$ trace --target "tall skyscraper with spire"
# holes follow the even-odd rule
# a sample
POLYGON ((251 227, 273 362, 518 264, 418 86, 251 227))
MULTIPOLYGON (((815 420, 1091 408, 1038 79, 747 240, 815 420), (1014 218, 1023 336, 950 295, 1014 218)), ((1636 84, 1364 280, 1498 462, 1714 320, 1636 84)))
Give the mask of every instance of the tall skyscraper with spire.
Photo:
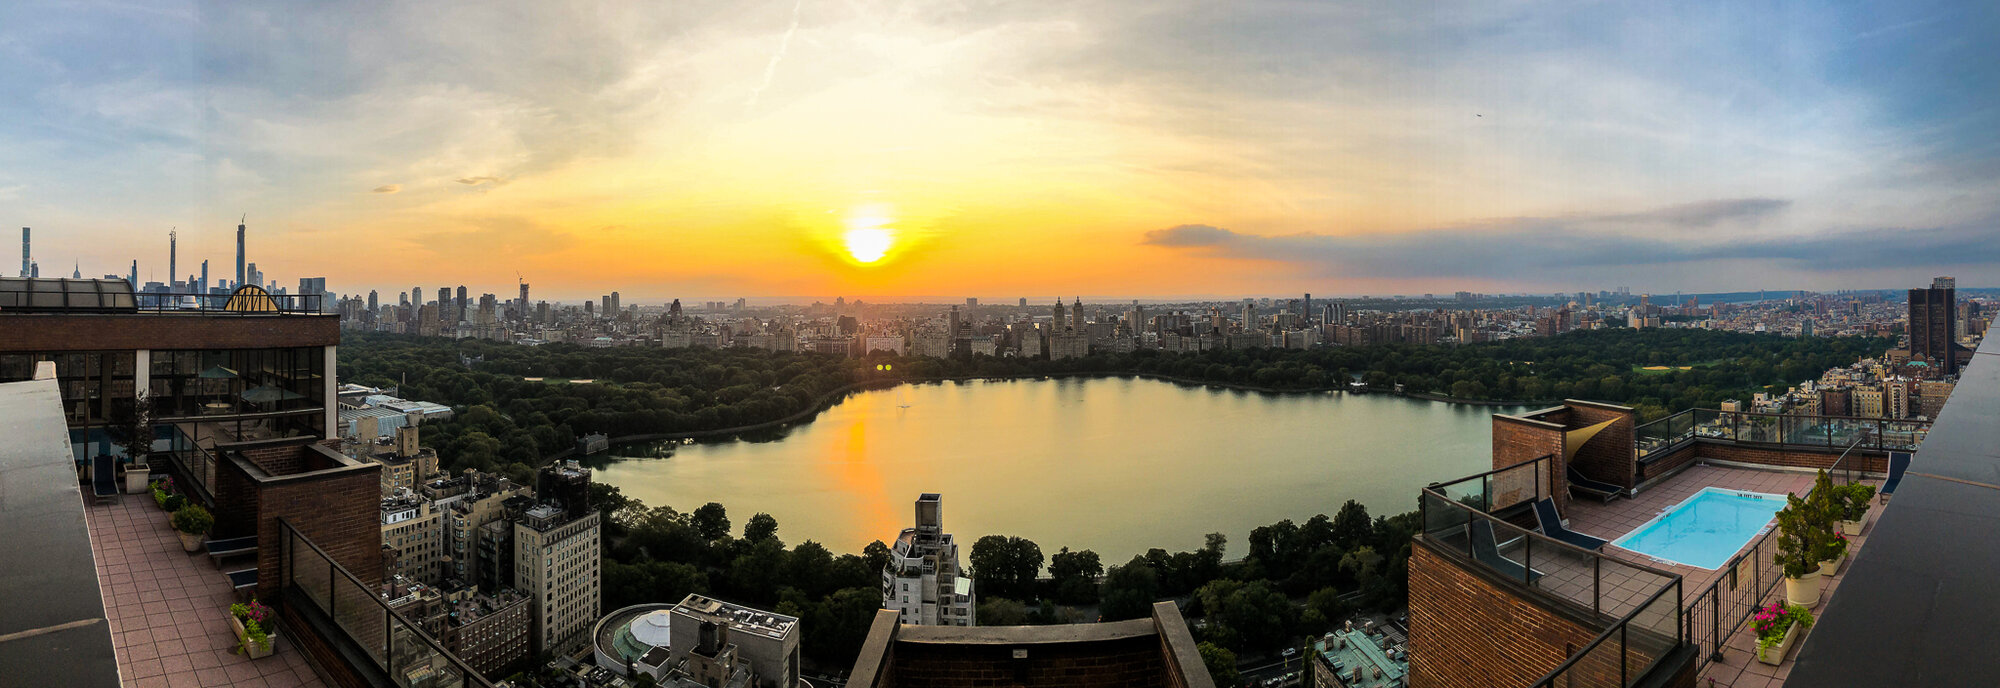
POLYGON ((169 235, 170 245, 169 272, 167 281, 170 291, 178 278, 177 265, 177 230, 170 229, 169 235))
POLYGON ((33 270, 31 256, 31 231, 29 227, 22 227, 22 254, 21 277, 32 277, 33 270))
POLYGON ((1086 331, 1086 325, 1084 315, 1081 308, 1080 296, 1076 297, 1071 310, 1072 325, 1072 329, 1078 333, 1082 333, 1086 331))
POLYGON ((248 275, 247 271, 245 239, 247 216, 238 224, 236 238, 236 282, 231 288, 239 288, 245 284, 248 275))

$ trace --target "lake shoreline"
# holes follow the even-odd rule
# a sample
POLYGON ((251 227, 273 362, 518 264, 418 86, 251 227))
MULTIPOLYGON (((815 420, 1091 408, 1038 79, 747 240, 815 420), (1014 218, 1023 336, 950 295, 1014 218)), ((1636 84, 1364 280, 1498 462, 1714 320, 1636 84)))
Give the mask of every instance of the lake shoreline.
MULTIPOLYGON (((608 438, 608 443, 612 445, 679 439, 697 439, 732 436, 789 426, 794 423, 813 418, 831 408, 855 392, 891 389, 899 386, 948 382, 1086 378, 1091 379, 1136 378, 1167 382, 1182 386, 1216 388, 1284 396, 1328 393, 1385 395, 1428 401, 1479 407, 1532 406, 1552 405, 1556 402, 1474 400, 1425 393, 1373 390, 1354 392, 1338 387, 1283 389, 1241 384, 1205 381, 1153 373, 1129 372, 1071 372, 1008 375, 949 376, 917 379, 876 380, 851 383, 824 394, 809 408, 779 419, 752 424, 712 430, 633 434, 608 438)), ((572 448, 542 458, 541 466, 580 455, 572 448)))

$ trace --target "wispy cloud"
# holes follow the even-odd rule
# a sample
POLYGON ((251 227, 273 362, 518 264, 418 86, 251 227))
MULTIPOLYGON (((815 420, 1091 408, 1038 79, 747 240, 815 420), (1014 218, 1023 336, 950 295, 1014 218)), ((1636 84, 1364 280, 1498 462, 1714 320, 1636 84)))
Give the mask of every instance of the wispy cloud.
POLYGON ((803 0, 796 0, 791 16, 790 24, 780 41, 776 51, 772 55, 763 72, 762 77, 757 86, 752 89, 745 104, 746 110, 754 108, 762 94, 770 85, 775 76, 777 68, 788 52, 790 44, 799 27, 803 4, 803 0))
POLYGON ((1884 227, 1829 230, 1801 236, 1755 230, 1759 221, 1787 203, 1769 198, 1668 207, 1638 212, 1499 219, 1469 225, 1398 233, 1342 235, 1307 233, 1279 235, 1248 234, 1210 225, 1190 224, 1146 232, 1139 243, 1223 259, 1262 261, 1288 265, 1298 274, 1320 277, 1403 279, 1426 278, 1501 280, 1521 284, 1565 284, 1638 270, 1660 275, 1693 270, 1705 265, 1747 261, 1804 273, 1816 273, 1955 265, 1983 266, 2000 263, 2000 242, 1994 242, 1991 222, 1931 227, 1884 227), (1706 234, 1690 230, 1725 224, 1736 231, 1706 234))
POLYGON ((383 194, 392 194, 400 192, 403 187, 399 184, 386 184, 372 189, 370 193, 383 194))
POLYGON ((458 183, 473 186, 488 184, 498 185, 503 182, 500 178, 492 176, 474 176, 470 177, 464 177, 454 180, 458 183))

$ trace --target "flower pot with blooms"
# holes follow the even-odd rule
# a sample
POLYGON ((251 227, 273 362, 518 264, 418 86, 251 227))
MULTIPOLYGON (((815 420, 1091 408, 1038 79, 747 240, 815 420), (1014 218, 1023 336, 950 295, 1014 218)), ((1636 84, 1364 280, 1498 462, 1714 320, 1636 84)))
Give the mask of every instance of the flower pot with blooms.
POLYGON ((1758 641, 1757 650, 1758 661, 1775 666, 1781 664, 1800 633, 1812 625, 1814 617, 1807 608, 1775 601, 1759 608, 1753 615, 1751 622, 1758 641))
POLYGON ((201 549, 204 537, 213 525, 213 517, 201 506, 194 504, 187 504, 173 514, 170 520, 173 528, 177 531, 186 552, 194 552, 201 549))
POLYGON ((261 624, 255 621, 243 622, 244 633, 239 643, 239 651, 251 659, 257 659, 269 656, 274 650, 274 640, 264 629, 261 624))
POLYGON ((1835 531, 1822 549, 1821 557, 1826 557, 1820 561, 1819 573, 1824 577, 1834 576, 1848 554, 1849 542, 1845 534, 1841 532, 1835 531))
MULTIPOLYGON (((239 648, 250 649, 251 645, 248 641, 249 629, 254 626, 266 637, 262 645, 265 649, 264 654, 269 654, 269 648, 276 633, 273 609, 253 599, 248 603, 232 604, 229 608, 231 625, 239 641, 239 648)), ((264 655, 251 655, 255 658, 264 655)))

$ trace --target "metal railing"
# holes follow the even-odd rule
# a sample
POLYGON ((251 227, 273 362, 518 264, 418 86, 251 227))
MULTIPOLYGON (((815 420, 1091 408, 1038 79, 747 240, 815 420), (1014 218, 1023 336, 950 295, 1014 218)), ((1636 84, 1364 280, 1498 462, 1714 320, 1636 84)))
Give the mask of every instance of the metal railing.
POLYGON ((180 473, 193 483, 204 497, 212 500, 212 487, 215 479, 216 461, 212 453, 202 447, 177 424, 169 424, 173 434, 170 454, 181 470, 180 473))
POLYGON ((234 294, 194 293, 142 293, 132 294, 137 311, 152 313, 181 313, 215 315, 252 315, 322 314, 323 294, 287 294, 245 295, 245 300, 251 303, 252 309, 232 309, 227 307, 234 294))
POLYGON ((1678 574, 1625 561, 1549 538, 1491 515, 1486 505, 1497 504, 1504 510, 1542 498, 1543 477, 1553 457, 1545 457, 1423 488, 1419 504, 1424 539, 1461 558, 1465 565, 1479 567, 1507 581, 1572 604, 1607 624, 1600 634, 1532 687, 1613 686, 1626 688, 1647 677, 1658 664, 1685 643, 1682 579, 1678 574), (1525 477, 1534 487, 1524 492, 1517 486, 1525 477))
POLYGON ((1670 451, 1699 438, 1751 443, 1819 448, 1831 452, 1850 445, 1866 451, 1912 451, 1921 443, 1932 422, 1925 420, 1866 418, 1842 416, 1780 414, 1755 412, 1728 412, 1711 409, 1691 409, 1636 427, 1634 432, 1636 455, 1643 463, 1649 455, 1670 451))
POLYGON ((1509 509, 1550 496, 1548 488, 1554 454, 1542 456, 1509 466, 1441 483, 1433 483, 1428 489, 1436 490, 1458 503, 1470 506, 1489 513, 1509 509))
POLYGON ((1558 667, 1529 688, 1562 688, 1610 686, 1629 688, 1648 676, 1659 663, 1681 646, 1683 631, 1680 625, 1681 578, 1675 577, 1670 584, 1656 591, 1634 610, 1607 629, 1558 667))
POLYGON ((386 605, 372 586, 366 585, 297 530, 284 518, 278 518, 281 538, 280 577, 283 587, 300 593, 294 597, 312 605, 357 647, 374 668, 398 686, 465 687, 490 688, 492 684, 422 630, 386 605))
MULTIPOLYGON (((1640 607, 1639 594, 1679 584, 1677 574, 1603 555, 1524 529, 1468 504, 1463 497, 1426 487, 1421 495, 1420 514, 1425 539, 1502 578, 1575 605, 1578 611, 1615 619, 1623 617, 1640 607), (1491 528, 1491 542, 1485 537, 1484 529, 1491 528)), ((1679 608, 1679 596, 1675 596, 1675 609, 1679 608)))
POLYGON ((1686 630, 1686 641, 1698 646, 1697 673, 1710 662, 1722 660, 1721 646, 1775 590, 1782 579, 1782 572, 1774 560, 1777 529, 1773 526, 1759 536, 1750 546, 1719 569, 1720 575, 1713 583, 1695 594, 1683 613, 1683 626, 1686 630))

